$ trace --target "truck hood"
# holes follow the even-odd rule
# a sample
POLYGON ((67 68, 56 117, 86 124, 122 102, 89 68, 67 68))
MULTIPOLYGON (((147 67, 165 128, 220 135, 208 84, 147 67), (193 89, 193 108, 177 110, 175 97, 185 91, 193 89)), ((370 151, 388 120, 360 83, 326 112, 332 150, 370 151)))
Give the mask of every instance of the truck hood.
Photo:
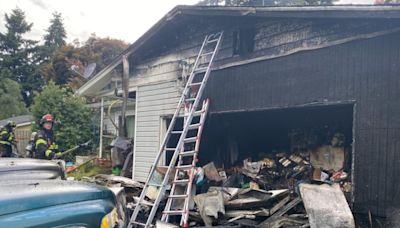
POLYGON ((36 179, 55 179, 60 178, 61 174, 64 172, 59 164, 57 164, 57 161, 44 160, 24 158, 2 158, 0 161, 0 180, 20 180, 25 179, 23 180, 36 179))
POLYGON ((33 180, 29 181, 23 180, 25 181, 4 181, 0 182, 0 216, 13 213, 64 204, 76 202, 103 199, 115 202, 114 194, 107 188, 86 183, 74 181, 48 180, 33 180))

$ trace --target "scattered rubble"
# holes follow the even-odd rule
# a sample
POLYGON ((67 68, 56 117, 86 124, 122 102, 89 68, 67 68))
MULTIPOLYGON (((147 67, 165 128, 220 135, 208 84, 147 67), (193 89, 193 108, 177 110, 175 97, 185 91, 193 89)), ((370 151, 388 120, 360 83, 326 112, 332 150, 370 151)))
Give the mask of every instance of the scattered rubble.
POLYGON ((138 182, 126 177, 110 175, 99 174, 93 177, 87 177, 83 179, 85 181, 112 188, 119 187, 124 189, 125 197, 125 201, 127 205, 127 208, 131 210, 134 206, 135 202, 135 198, 139 197, 144 186, 142 183, 138 182))
POLYGON ((99 174, 94 177, 94 182, 96 182, 98 184, 104 185, 110 187, 119 187, 132 188, 136 188, 143 189, 144 185, 142 183, 138 182, 126 177, 109 175, 99 174))
MULTIPOLYGON (((325 140, 325 144, 318 143, 318 139, 311 134, 294 132, 289 135, 290 147, 289 151, 281 150, 270 153, 259 154, 256 159, 248 157, 228 168, 218 167, 214 162, 210 162, 202 167, 197 167, 195 179, 193 185, 192 200, 190 208, 190 226, 195 227, 205 226, 238 227, 322 227, 320 222, 327 222, 328 227, 354 227, 354 220, 346 200, 346 196, 351 193, 352 185, 350 179, 350 170, 346 166, 349 156, 344 144, 345 140, 343 135, 339 133, 334 134, 329 140, 325 140)), ((151 181, 160 184, 165 174, 165 170, 157 170, 158 175, 151 181)), ((153 201, 159 190, 155 187, 153 193, 148 195, 146 200, 153 201)), ((169 227, 169 225, 158 222, 160 227, 169 227)), ((182 206, 177 204, 174 209, 178 209, 182 206)), ((188 175, 183 172, 178 175, 188 175)), ((164 208, 160 205, 160 211, 164 208)), ((134 186, 140 189, 141 186, 134 186)))

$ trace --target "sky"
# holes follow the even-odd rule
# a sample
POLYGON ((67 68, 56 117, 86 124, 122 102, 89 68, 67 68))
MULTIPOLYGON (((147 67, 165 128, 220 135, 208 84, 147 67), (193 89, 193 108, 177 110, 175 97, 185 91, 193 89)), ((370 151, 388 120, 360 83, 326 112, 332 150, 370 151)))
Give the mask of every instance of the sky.
POLYGON ((85 41, 93 32, 99 37, 107 37, 119 39, 132 43, 137 39, 176 5, 191 5, 196 3, 200 0, 101 0, 0 0, 0 33, 5 31, 4 22, 4 13, 10 13, 12 9, 18 7, 24 11, 26 16, 26 20, 33 23, 32 31, 26 36, 32 39, 40 40, 48 27, 54 11, 61 12, 64 19, 64 24, 67 31, 67 41, 70 42, 77 38, 81 41, 85 41))
MULTIPOLYGON (((176 5, 191 5, 196 3, 200 0, 98 0, 0 0, 0 32, 5 32, 4 21, 4 13, 10 13, 12 9, 18 7, 25 12, 27 21, 33 23, 32 31, 26 36, 29 38, 39 40, 43 37, 52 17, 52 13, 56 11, 61 12, 64 19, 64 24, 67 31, 67 41, 72 42, 75 38, 82 42, 86 40, 93 32, 99 37, 107 37, 119 39, 132 43, 142 35, 154 24, 176 5)), ((344 4, 365 4, 372 3, 374 0, 341 0, 337 3, 344 4)))

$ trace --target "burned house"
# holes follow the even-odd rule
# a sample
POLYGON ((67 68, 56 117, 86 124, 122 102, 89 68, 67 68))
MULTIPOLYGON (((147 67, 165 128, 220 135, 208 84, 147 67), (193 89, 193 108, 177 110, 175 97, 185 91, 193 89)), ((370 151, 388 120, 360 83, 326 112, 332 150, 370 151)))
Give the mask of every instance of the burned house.
MULTIPOLYGON (((153 162, 172 115, 176 108, 183 87, 205 36, 211 32, 224 31, 224 37, 203 97, 210 99, 210 111, 203 134, 200 151, 200 165, 212 161, 227 171, 246 161, 258 161, 279 156, 278 162, 293 161, 291 154, 317 160, 321 169, 345 170, 348 175, 346 186, 354 211, 364 213, 370 211, 373 215, 385 216, 387 208, 400 202, 399 190, 400 132, 400 120, 396 119, 400 114, 400 77, 400 6, 345 6, 313 7, 224 7, 178 6, 172 10, 109 65, 77 91, 85 96, 111 96, 119 85, 112 81, 121 76, 113 69, 122 64, 124 57, 128 58, 124 65, 129 65, 129 91, 135 96, 135 107, 129 111, 135 114, 133 179, 144 181, 153 162), (326 158, 331 162, 325 165, 326 158)), ((163 162, 168 162, 168 155, 163 162)))

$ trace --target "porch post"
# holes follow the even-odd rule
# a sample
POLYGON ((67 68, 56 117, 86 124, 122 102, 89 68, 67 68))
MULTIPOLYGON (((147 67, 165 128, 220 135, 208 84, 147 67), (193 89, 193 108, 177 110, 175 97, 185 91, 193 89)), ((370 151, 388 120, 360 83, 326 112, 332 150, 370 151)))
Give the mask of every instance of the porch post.
POLYGON ((98 157, 101 158, 102 158, 102 154, 103 140, 103 131, 104 125, 103 127, 104 123, 104 99, 102 96, 101 101, 101 115, 100 119, 101 117, 100 124, 100 131, 99 148, 99 153, 98 157))

